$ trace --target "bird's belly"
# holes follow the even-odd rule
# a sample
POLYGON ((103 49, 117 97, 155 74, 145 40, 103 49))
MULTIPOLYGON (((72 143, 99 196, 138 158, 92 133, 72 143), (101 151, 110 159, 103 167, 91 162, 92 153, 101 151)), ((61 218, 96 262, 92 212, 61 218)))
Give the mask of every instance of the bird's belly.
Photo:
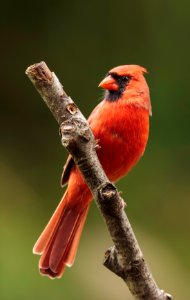
POLYGON ((113 126, 105 132, 99 132, 98 138, 99 140, 100 148, 97 153, 104 170, 109 178, 113 182, 117 180, 121 177, 127 174, 130 170, 137 162, 143 154, 145 149, 148 137, 148 132, 149 130, 148 125, 148 121, 144 122, 139 122, 133 123, 133 127, 126 126, 126 128, 122 127, 118 127, 114 128, 113 126))

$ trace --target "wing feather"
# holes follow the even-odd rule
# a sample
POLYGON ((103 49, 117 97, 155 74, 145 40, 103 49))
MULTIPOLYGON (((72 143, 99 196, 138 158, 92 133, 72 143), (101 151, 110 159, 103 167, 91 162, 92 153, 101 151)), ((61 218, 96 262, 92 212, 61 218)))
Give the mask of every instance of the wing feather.
POLYGON ((74 161, 71 155, 69 155, 65 164, 63 168, 63 170, 61 178, 61 187, 62 187, 66 184, 67 184, 70 174, 71 170, 74 165, 74 161))

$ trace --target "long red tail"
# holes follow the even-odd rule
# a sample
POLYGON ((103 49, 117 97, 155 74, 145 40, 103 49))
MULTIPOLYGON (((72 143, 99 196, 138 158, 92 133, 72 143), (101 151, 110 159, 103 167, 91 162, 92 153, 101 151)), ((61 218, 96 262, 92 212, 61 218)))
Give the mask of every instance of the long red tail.
POLYGON ((89 207, 89 201, 87 201, 85 206, 78 202, 73 207, 72 201, 69 201, 67 190, 61 201, 49 222, 34 246, 33 251, 36 254, 40 254, 42 255, 39 262, 39 266, 41 274, 48 275, 50 278, 61 277, 64 271, 65 265, 70 266, 73 264, 76 254, 78 246, 79 241, 86 218, 89 207))

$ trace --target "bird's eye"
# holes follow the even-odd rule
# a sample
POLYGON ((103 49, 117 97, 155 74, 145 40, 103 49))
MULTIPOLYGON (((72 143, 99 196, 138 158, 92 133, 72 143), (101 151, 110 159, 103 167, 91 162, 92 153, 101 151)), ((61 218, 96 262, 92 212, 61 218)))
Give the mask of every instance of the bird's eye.
POLYGON ((129 81, 130 77, 129 79, 129 76, 122 76, 122 81, 125 82, 129 81))

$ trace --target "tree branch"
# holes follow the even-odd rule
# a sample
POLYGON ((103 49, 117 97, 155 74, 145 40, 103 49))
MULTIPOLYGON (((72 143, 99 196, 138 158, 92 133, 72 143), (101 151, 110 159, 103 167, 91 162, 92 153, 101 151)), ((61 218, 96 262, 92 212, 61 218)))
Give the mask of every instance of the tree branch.
POLYGON ((130 291, 135 298, 140 300, 144 299, 149 300, 171 300, 172 296, 159 289, 149 270, 130 224, 124 210, 124 202, 121 198, 115 186, 109 180, 105 174, 98 159, 96 152, 96 143, 92 132, 87 121, 71 98, 67 95, 55 74, 51 72, 45 63, 41 62, 33 65, 27 68, 26 73, 36 88, 51 111, 53 115, 59 124, 60 128, 62 145, 70 152, 76 164, 79 168, 85 179, 103 216, 114 244, 115 245, 106 251, 103 264, 109 269, 123 279, 128 286, 130 291))

